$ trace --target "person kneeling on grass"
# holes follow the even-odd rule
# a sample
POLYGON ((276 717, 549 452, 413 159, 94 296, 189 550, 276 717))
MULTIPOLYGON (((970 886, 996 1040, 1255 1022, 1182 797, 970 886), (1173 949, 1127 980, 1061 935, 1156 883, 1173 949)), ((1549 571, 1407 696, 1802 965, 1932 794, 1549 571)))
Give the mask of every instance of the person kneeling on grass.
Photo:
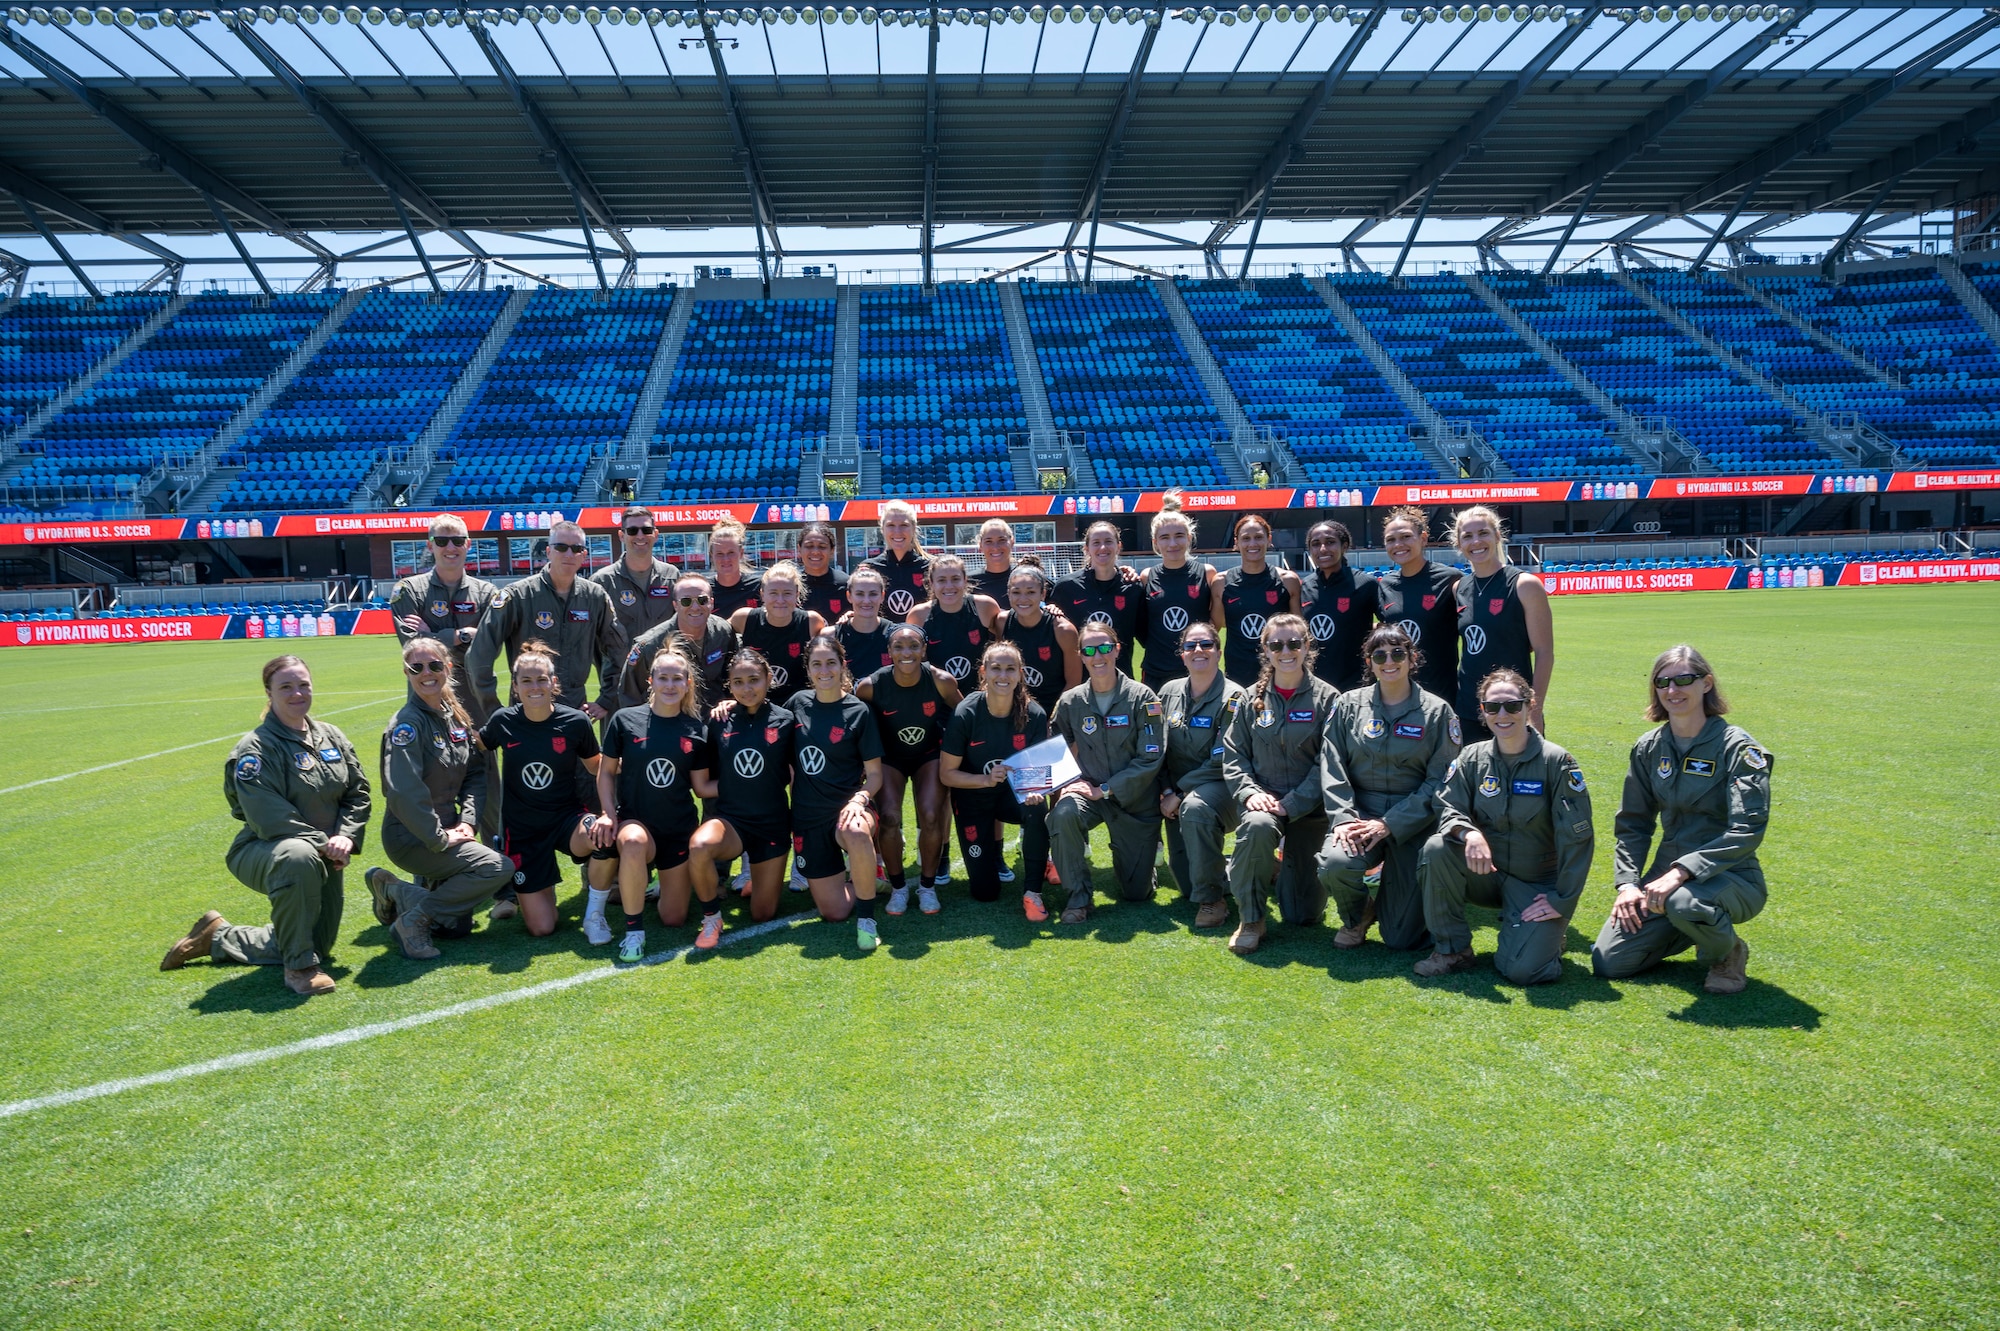
POLYGON ((1594 972, 1609 979, 1635 975, 1690 947, 1710 968, 1703 987, 1712 994, 1735 994, 1745 989, 1748 948, 1733 927, 1761 912, 1768 895, 1756 852, 1766 832, 1774 757, 1746 732, 1721 720, 1729 709, 1707 660, 1691 646, 1681 645, 1660 654, 1651 672, 1647 719, 1666 722, 1634 744, 1615 825, 1617 898, 1592 950, 1594 972), (1641 873, 1658 822, 1661 840, 1643 885, 1641 873))
POLYGON ((1238 808, 1223 780, 1224 733, 1239 707, 1243 688, 1219 673, 1221 634, 1206 620, 1191 622, 1181 635, 1180 650, 1188 674, 1165 682, 1159 691, 1167 739, 1159 806, 1164 819, 1169 864, 1184 899, 1196 905, 1195 929, 1213 928, 1228 922, 1227 881, 1222 837, 1237 826, 1238 808))
POLYGON ((338 728, 308 716, 313 699, 310 671, 298 656, 282 655, 266 663, 262 673, 268 704, 261 724, 235 745, 225 764, 225 794, 232 816, 244 824, 227 853, 226 866, 242 883, 270 898, 271 925, 233 926, 217 910, 206 911, 162 959, 161 970, 179 969, 196 956, 251 965, 283 965, 286 987, 305 997, 334 991, 335 983, 325 971, 342 917, 345 865, 362 844, 370 809, 369 783, 351 744, 338 728))
POLYGON ((537 640, 524 643, 511 671, 517 702, 492 714, 477 732, 482 747, 499 760, 503 775, 501 852, 512 862, 520 915, 530 936, 549 937, 557 925, 556 888, 563 878, 556 856, 560 851, 587 868, 587 887, 607 889, 616 871, 614 824, 587 806, 596 802, 594 784, 600 749, 591 721, 581 710, 555 704, 559 690, 553 650, 537 640))
POLYGON ((822 919, 837 922, 856 917, 856 943, 864 951, 874 950, 879 940, 874 912, 877 875, 873 797, 882 790, 882 744, 870 707, 856 696, 839 641, 832 632, 821 632, 808 643, 805 662, 810 689, 795 696, 788 706, 794 715, 793 835, 796 855, 822 919))
POLYGON ((1048 818, 1052 853, 1069 898, 1061 921, 1067 925, 1087 921, 1095 898, 1088 845, 1092 829, 1102 824, 1108 828, 1113 871, 1120 900, 1138 902, 1153 900, 1162 818, 1158 800, 1159 774, 1164 758, 1164 728, 1161 706, 1154 692, 1118 669, 1119 640, 1109 624, 1093 621, 1085 624, 1077 637, 1087 679, 1060 695, 1049 725, 1067 741, 1084 779, 1062 789, 1048 818))
POLYGON ((1045 800, 1040 794, 1018 799, 1008 778, 1005 761, 1048 738, 1047 716, 1025 688, 1021 650, 1012 642, 993 642, 984 651, 979 668, 980 690, 969 695, 954 711, 940 745, 939 780, 951 792, 961 850, 973 900, 989 902, 998 900, 1005 866, 1003 823, 1021 825, 1022 867, 1026 882, 1037 885, 1022 893, 1026 919, 1044 923, 1049 916, 1039 888, 1048 859, 1045 800))
MULTIPOLYGON (((674 641, 659 651, 652 661, 647 705, 620 709, 607 724, 598 772, 598 795, 607 816, 617 819, 618 889, 626 924, 617 955, 621 963, 637 963, 645 958, 645 901, 649 867, 659 879, 658 915, 670 929, 685 924, 690 896, 689 845, 699 823, 694 798, 715 799, 708 728, 701 715, 697 667, 674 641)), ((594 943, 608 942, 611 934, 604 917, 609 891, 592 890, 586 912, 585 935, 594 943)), ((711 896, 702 900, 703 934, 720 934, 720 898, 710 874, 711 896)))
MULTIPOLYGON (((769 701, 772 666, 756 648, 742 648, 731 660, 727 679, 732 701, 710 715, 712 765, 718 793, 689 846, 689 873, 695 894, 706 903, 720 898, 720 868, 741 855, 745 860, 751 920, 761 922, 775 918, 793 841, 788 796, 794 752, 794 713, 769 701)), ((720 911, 705 914, 696 947, 706 950, 720 943, 720 911)))
POLYGON ((510 882, 515 868, 509 860, 479 840, 476 829, 486 802, 487 765, 470 720, 449 682, 450 658, 444 645, 435 638, 415 638, 404 647, 403 662, 410 679, 410 698, 392 719, 382 738, 381 767, 386 806, 381 845, 392 862, 419 877, 408 883, 375 866, 365 874, 377 920, 388 927, 406 958, 424 961, 438 956, 432 932, 458 938, 469 932, 471 915, 510 882))
POLYGON ((1438 792, 1439 830, 1423 845, 1420 870, 1425 918, 1436 952, 1415 965, 1416 974, 1430 978, 1470 969, 1474 963, 1471 931, 1464 914, 1467 900, 1500 908, 1496 968, 1504 980, 1523 986, 1559 980, 1567 926, 1587 882, 1594 849, 1591 805, 1583 774, 1571 754, 1544 739, 1528 722, 1531 688, 1518 671, 1502 668, 1487 674, 1475 696, 1491 738, 1468 745, 1457 756, 1438 792))

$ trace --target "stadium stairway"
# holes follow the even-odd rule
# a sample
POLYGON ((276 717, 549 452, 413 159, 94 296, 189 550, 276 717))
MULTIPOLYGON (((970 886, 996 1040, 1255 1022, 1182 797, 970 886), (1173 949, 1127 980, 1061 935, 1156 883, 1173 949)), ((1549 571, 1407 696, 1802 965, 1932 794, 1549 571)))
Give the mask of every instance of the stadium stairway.
POLYGON ((16 432, 0 442, 0 482, 7 480, 31 458, 21 453, 18 445, 36 434, 55 417, 127 359, 177 316, 193 298, 195 292, 183 291, 177 293, 161 308, 87 371, 37 409, 16 432))
MULTIPOLYGON (((647 451, 678 364, 694 305, 693 287, 678 288, 670 313, 615 462, 634 482, 634 495, 656 495, 664 481, 664 469, 656 476, 652 471, 653 464, 669 464, 671 459, 650 459, 647 451)), ((603 465, 593 465, 574 499, 581 506, 601 502, 608 497, 607 471, 603 465)))
MULTIPOLYGON (((1322 274, 1308 277, 1309 284, 1326 305, 1352 341, 1362 350, 1379 374, 1409 410, 1429 431, 1421 445, 1441 477, 1456 479, 1461 475, 1460 464, 1450 451, 1446 441, 1459 437, 1450 422, 1432 406, 1322 274)), ((1484 467, 1487 475, 1507 478, 1514 473, 1474 432, 1465 440, 1484 467)))
POLYGON ((423 469, 422 478, 412 487, 409 502, 412 507, 423 509, 435 503, 438 492, 453 469, 449 459, 440 464, 436 457, 437 447, 447 439, 471 403, 533 294, 525 289, 514 290, 470 361, 413 447, 412 462, 423 469))
POLYGON ((1993 305, 1970 280, 1954 256, 1940 255, 1937 259, 1937 272, 1989 339, 2000 348, 2000 317, 1993 305))
POLYGON ((860 344, 860 288, 852 283, 838 287, 835 323, 833 367, 829 410, 828 433, 830 437, 850 438, 857 435, 860 344))
POLYGON ((1821 350, 1840 358, 1884 386, 1900 388, 1904 385, 1901 376, 1893 374, 1867 357, 1815 328, 1781 303, 1771 298, 1746 280, 1737 268, 1723 269, 1721 274, 1743 294, 1771 313, 1783 319, 1821 350))
POLYGON ((1706 470, 1697 450, 1675 432, 1655 431, 1623 409, 1619 404, 1582 373, 1579 368, 1521 318, 1478 273, 1465 274, 1464 283, 1523 341, 1603 414, 1621 427, 1617 442, 1638 465, 1648 470, 1675 471, 1706 470), (1651 448, 1643 441, 1658 440, 1651 448))
POLYGON ((1219 439, 1214 442, 1214 451, 1232 485, 1238 488, 1250 488, 1250 475, 1238 443, 1254 435, 1251 424, 1201 333, 1177 287, 1169 280, 1153 279, 1152 284, 1186 350, 1189 361, 1200 377, 1230 434, 1228 441, 1219 439))
POLYGON ((1828 419, 1767 376, 1734 351, 1718 341, 1643 284, 1623 271, 1613 270, 1611 278, 1680 333, 1803 422, 1806 436, 1831 458, 1851 465, 1866 465, 1875 460, 1860 448, 1845 441, 1828 419))
POLYGON ((365 288, 350 289, 288 358, 245 403, 191 461, 183 477, 177 479, 172 506, 174 511, 209 512, 245 468, 224 466, 220 461, 238 445, 249 428, 296 378, 364 298, 365 288))
MULTIPOLYGON (((1057 434, 1042 370, 1018 282, 996 282, 1012 358, 1016 369, 1023 406, 1032 435, 1051 439, 1057 434)), ((1094 469, 1086 449, 1073 441, 1066 450, 1073 487, 1085 489, 1099 488, 1094 469)), ((1040 480, 1030 448, 1010 450, 1018 487, 1025 492, 1038 491, 1040 480)))

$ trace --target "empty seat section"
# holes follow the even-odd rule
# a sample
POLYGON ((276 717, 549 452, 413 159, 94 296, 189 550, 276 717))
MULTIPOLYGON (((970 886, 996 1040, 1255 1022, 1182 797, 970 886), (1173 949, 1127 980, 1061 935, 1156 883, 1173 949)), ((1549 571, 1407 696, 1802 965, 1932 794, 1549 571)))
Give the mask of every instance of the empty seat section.
POLYGON ((157 333, 20 447, 39 456, 15 478, 15 487, 32 486, 44 492, 86 490, 93 494, 129 490, 170 454, 192 455, 205 446, 326 316, 341 296, 337 291, 275 297, 212 293, 195 297, 157 333))
MULTIPOLYGON (((1922 466, 1985 466, 2000 460, 2000 353, 1938 273, 1913 267, 1851 274, 1837 285, 1806 275, 1754 275, 1750 279, 1762 293, 1775 299, 1829 337, 1902 378, 1901 407, 1867 419, 1897 441, 1899 450, 1922 466)), ((1975 283, 1994 280, 1977 265, 1966 266, 1975 283)))
POLYGON ((1455 273, 1413 277, 1395 285, 1381 273, 1331 274, 1327 277, 1432 408, 1450 420, 1473 427, 1518 475, 1615 477, 1639 473, 1639 468, 1616 440, 1617 428, 1518 335, 1455 273))
POLYGON ((464 370, 511 294, 505 290, 436 295, 374 291, 366 295, 279 397, 250 427, 229 461, 245 466, 218 508, 346 507, 370 471, 392 449, 414 444, 464 370))
POLYGON ((1014 483, 1008 450, 1008 433, 1028 430, 996 286, 990 283, 939 285, 930 296, 918 284, 864 288, 860 294, 856 429, 864 446, 880 449, 884 492, 895 494, 957 494, 1013 490, 1014 483))
POLYGON ((594 457, 620 447, 672 307, 672 290, 595 292, 543 289, 533 295, 444 450, 457 464, 438 492, 442 503, 495 502, 570 503, 594 457))
POLYGON ((20 301, 0 319, 0 438, 16 431, 39 409, 93 367, 167 303, 165 294, 122 295, 96 301, 80 298, 55 298, 37 294, 20 301))
POLYGON ((1806 423, 1735 373, 1606 274, 1587 273, 1548 283, 1526 274, 1495 274, 1487 279, 1524 320, 1624 409, 1639 418, 1664 417, 1720 471, 1754 473, 1811 471, 1831 461, 1808 437, 1806 423))
POLYGON ((837 302, 830 300, 695 301, 682 352, 651 446, 652 455, 672 457, 673 465, 658 498, 672 503, 727 498, 783 498, 796 494, 799 460, 806 446, 822 441, 828 430, 837 302))
POLYGON ((1436 470, 1410 437, 1419 424, 1303 277, 1256 280, 1247 290, 1234 281, 1177 279, 1176 285, 1247 418, 1284 436, 1311 484, 1347 484, 1436 475, 1436 470))
POLYGON ((1092 290, 1077 284, 1026 282, 1021 289, 1056 428, 1081 432, 1100 485, 1109 488, 1143 488, 1179 485, 1218 487, 1228 485, 1211 443, 1225 429, 1152 287, 1144 282, 1100 282, 1092 290))

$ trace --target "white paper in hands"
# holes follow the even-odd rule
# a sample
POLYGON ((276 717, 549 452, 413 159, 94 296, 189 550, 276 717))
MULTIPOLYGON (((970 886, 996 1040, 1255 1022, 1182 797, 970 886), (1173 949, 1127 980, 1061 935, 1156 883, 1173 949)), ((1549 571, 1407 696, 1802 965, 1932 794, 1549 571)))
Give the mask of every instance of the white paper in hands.
POLYGON ((1059 736, 1054 736, 1005 760, 1008 780, 1017 798, 1048 794, 1066 785, 1082 779, 1083 775, 1065 740, 1059 736))

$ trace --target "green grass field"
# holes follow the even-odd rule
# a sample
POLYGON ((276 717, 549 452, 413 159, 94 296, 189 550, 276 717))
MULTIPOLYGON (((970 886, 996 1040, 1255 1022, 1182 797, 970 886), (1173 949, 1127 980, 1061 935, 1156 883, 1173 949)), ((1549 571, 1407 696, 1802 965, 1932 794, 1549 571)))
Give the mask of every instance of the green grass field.
MULTIPOLYGON (((0 1325, 93 1327, 1295 1327, 1968 1327, 2000 1325, 2000 1171, 1994 682, 2000 585, 1955 588, 1562 599, 1552 735, 1581 757, 1597 797, 1599 857, 1559 984, 1523 993, 1481 972, 1425 983, 1379 946, 1336 956, 1327 931, 1278 930, 1254 959, 1235 959, 1178 904, 1103 907, 1087 928, 1029 927, 1014 902, 977 906, 956 886, 940 916, 885 920, 879 953, 855 952, 851 928, 802 921, 735 946, 328 1049, 0 1119, 0 1325), (1610 820, 1653 653, 1685 639, 1715 659, 1739 721, 1776 754, 1768 910, 1743 930, 1754 948, 1748 993, 1714 999, 1687 958, 1635 982, 1594 981, 1586 952, 1610 902, 1610 820)), ((571 882, 558 935, 530 941, 515 922, 489 925, 427 965, 400 959, 351 873, 334 996, 296 1000, 272 971, 197 965, 162 975, 158 956, 203 907, 261 922, 265 908, 221 864, 232 829, 219 788, 228 741, 254 723, 264 643, 8 651, 0 671, 0 1101, 11 1102, 392 1020, 601 968, 609 953, 582 943, 571 882), (23 786, 140 754, 160 755, 69 780, 23 786)), ((402 686, 386 640, 306 642, 323 716, 346 728, 368 760, 402 686)), ((656 949, 692 940, 653 925, 656 949)))

